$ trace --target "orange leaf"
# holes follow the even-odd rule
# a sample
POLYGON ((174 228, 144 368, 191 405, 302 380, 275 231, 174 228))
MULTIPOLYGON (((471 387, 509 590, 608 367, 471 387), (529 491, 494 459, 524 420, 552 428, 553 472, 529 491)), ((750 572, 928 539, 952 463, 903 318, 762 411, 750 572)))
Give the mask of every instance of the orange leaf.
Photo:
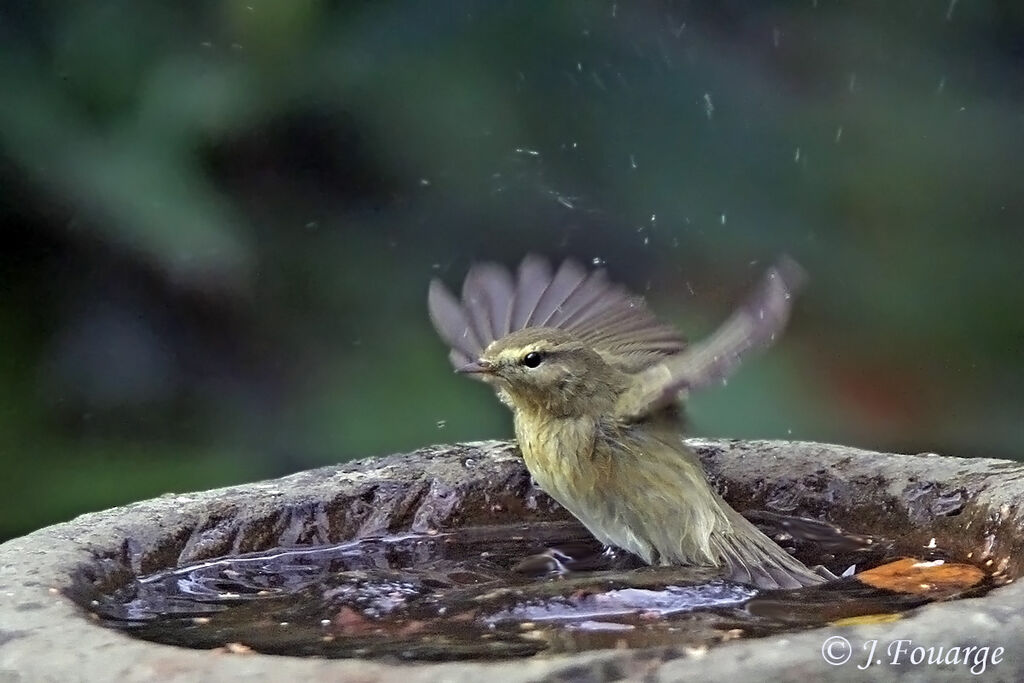
POLYGON ((905 558, 856 574, 855 578, 872 587, 905 593, 924 595, 963 590, 976 585, 984 579, 985 575, 983 571, 972 565, 946 562, 942 560, 928 561, 911 558, 905 558))

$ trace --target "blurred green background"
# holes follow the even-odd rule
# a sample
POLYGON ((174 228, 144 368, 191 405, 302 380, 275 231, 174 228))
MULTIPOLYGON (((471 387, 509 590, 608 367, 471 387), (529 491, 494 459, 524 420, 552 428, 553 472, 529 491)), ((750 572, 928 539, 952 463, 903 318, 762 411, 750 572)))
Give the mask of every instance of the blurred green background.
POLYGON ((749 363, 726 387, 697 396, 690 409, 697 434, 835 441, 873 448, 1019 458, 1024 440, 1024 239, 1024 4, 1017 2, 524 2, 329 2, 318 0, 111 1, 34 3, 11 0, 0 9, 0 214, 0 540, 82 512, 169 492, 214 487, 437 442, 510 436, 510 418, 485 387, 453 375, 425 314, 426 283, 435 275, 456 286, 471 261, 486 258, 513 264, 529 251, 605 264, 614 276, 647 295, 656 310, 698 337, 724 318, 776 255, 790 252, 812 276, 783 343, 749 363))

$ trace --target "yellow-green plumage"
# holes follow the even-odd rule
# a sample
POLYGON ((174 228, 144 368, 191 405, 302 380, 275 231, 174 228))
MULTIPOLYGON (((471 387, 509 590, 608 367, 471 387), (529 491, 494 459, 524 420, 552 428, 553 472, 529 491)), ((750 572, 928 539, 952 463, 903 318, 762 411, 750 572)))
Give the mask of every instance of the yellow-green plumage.
POLYGON ((747 350, 771 343, 788 316, 790 295, 797 273, 795 265, 783 264, 772 270, 752 299, 703 345, 690 346, 672 329, 657 322, 640 301, 606 280, 600 271, 590 274, 568 261, 553 275, 544 262, 531 256, 522 263, 516 281, 504 269, 491 265, 476 266, 466 278, 461 304, 437 282, 430 289, 430 312, 436 327, 452 348, 452 362, 490 383, 513 412, 516 434, 527 467, 540 486, 582 522, 602 542, 629 550, 650 563, 719 567, 728 578, 770 588, 791 588, 823 581, 738 514, 711 488, 695 455, 682 442, 683 425, 676 402, 680 396, 728 374, 747 350))
POLYGON ((668 427, 608 425, 587 417, 537 421, 516 411, 516 433, 526 464, 538 484, 586 526, 601 542, 631 551, 650 564, 675 564, 723 567, 728 578, 765 587, 789 588, 818 583, 822 581, 725 503, 707 482, 696 456, 683 443, 679 432, 668 427))

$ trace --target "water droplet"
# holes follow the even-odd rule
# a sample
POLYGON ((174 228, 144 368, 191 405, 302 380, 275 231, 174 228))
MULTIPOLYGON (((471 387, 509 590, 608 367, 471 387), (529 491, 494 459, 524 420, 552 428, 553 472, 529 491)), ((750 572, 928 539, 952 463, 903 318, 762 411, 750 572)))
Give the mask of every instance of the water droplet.
POLYGON ((703 96, 704 108, 706 115, 709 120, 713 117, 714 107, 710 93, 706 92, 703 96))

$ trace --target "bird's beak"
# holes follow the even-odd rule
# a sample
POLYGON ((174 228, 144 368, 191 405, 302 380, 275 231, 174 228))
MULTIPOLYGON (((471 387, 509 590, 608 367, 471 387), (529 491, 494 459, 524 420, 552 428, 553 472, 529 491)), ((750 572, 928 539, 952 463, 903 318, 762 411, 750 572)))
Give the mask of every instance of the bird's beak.
POLYGON ((493 365, 487 361, 480 359, 462 366, 455 371, 461 374, 485 374, 493 372, 493 365))

